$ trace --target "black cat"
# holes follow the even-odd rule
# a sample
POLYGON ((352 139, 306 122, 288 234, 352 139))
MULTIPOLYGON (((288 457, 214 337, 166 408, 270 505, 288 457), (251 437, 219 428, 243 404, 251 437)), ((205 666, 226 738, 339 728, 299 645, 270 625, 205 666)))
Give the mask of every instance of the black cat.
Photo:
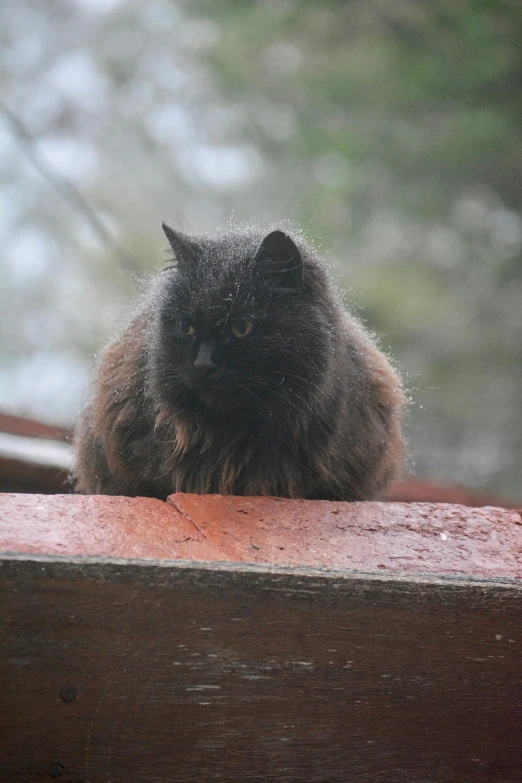
POLYGON ((123 333, 104 350, 99 364, 94 397, 77 426, 75 476, 78 492, 152 496, 164 499, 174 491, 354 500, 379 497, 402 468, 404 450, 400 424, 403 395, 399 377, 360 324, 345 311, 320 259, 301 238, 294 239, 279 229, 265 235, 254 229, 225 229, 213 237, 190 237, 163 225, 175 258, 154 280, 144 304, 123 333))

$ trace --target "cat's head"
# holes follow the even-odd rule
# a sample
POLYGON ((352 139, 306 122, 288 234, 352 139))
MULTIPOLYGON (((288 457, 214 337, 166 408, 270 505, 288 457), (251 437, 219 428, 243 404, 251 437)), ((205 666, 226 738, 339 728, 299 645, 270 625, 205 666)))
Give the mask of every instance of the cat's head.
POLYGON ((272 416, 276 412, 309 406, 327 362, 335 310, 324 271, 302 242, 298 245, 285 231, 275 230, 265 235, 252 230, 224 232, 215 237, 190 237, 163 225, 174 255, 168 269, 161 275, 156 289, 154 323, 154 372, 163 398, 176 402, 193 399, 216 411, 243 410, 272 416))

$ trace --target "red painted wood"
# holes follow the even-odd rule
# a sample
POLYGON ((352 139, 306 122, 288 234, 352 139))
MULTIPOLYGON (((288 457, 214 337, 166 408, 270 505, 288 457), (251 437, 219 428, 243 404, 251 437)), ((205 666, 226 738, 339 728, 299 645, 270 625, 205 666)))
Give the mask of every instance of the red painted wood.
POLYGON ((426 504, 340 503, 175 494, 166 502, 142 498, 0 494, 0 681, 0 779, 17 783, 47 779, 56 774, 69 783, 184 783, 222 781, 241 783, 518 783, 522 778, 522 680, 520 622, 522 603, 522 522, 519 513, 502 509, 426 504))
POLYGON ((3 432, 27 437, 48 439, 62 441, 69 441, 71 438, 71 429, 54 425, 49 425, 39 421, 23 417, 2 413, 0 413, 0 432, 3 432))
POLYGON ((518 512, 496 508, 473 508, 443 504, 359 503, 177 494, 170 497, 167 504, 152 499, 97 496, 55 496, 0 494, 0 550, 42 554, 85 555, 125 558, 153 558, 264 563, 298 566, 311 566, 368 571, 449 574, 477 577, 522 578, 522 521, 518 512))
POLYGON ((463 486, 440 484, 420 478, 407 477, 402 480, 391 484, 387 493, 386 500, 394 502, 419 502, 459 504, 472 507, 495 506, 505 508, 517 508, 522 504, 475 490, 471 490, 463 486))

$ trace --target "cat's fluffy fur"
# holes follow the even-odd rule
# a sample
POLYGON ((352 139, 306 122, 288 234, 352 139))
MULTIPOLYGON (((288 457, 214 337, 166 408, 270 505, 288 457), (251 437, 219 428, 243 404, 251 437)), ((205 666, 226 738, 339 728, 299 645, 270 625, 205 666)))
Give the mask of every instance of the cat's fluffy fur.
POLYGON ((213 237, 190 237, 163 226, 175 255, 170 265, 155 278, 142 305, 123 333, 105 348, 98 365, 94 395, 76 428, 76 484, 79 492, 164 497, 175 491, 353 500, 381 497, 388 482, 401 471, 404 451, 400 423, 403 395, 398 375, 361 324, 345 311, 320 258, 302 238, 276 230, 268 234, 251 228, 227 228, 213 237))

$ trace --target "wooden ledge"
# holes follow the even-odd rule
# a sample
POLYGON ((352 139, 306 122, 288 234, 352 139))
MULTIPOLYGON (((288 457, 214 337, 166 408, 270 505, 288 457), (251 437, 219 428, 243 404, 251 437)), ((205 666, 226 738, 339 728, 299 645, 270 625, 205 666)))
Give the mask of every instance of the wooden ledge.
POLYGON ((420 503, 351 503, 210 495, 202 496, 177 493, 164 503, 155 499, 94 496, 0 494, 0 551, 78 556, 256 563, 369 571, 450 574, 473 577, 522 579, 522 521, 519 511, 490 507, 472 508, 457 505, 420 503))
POLYGON ((263 498, 173 495, 167 503, 141 498, 0 494, 0 678, 0 778, 11 783, 25 783, 58 777, 70 783, 155 783, 159 781, 257 783, 520 783, 522 720, 521 614, 522 610, 522 525, 519 513, 502 509, 429 504, 308 502, 263 498))

